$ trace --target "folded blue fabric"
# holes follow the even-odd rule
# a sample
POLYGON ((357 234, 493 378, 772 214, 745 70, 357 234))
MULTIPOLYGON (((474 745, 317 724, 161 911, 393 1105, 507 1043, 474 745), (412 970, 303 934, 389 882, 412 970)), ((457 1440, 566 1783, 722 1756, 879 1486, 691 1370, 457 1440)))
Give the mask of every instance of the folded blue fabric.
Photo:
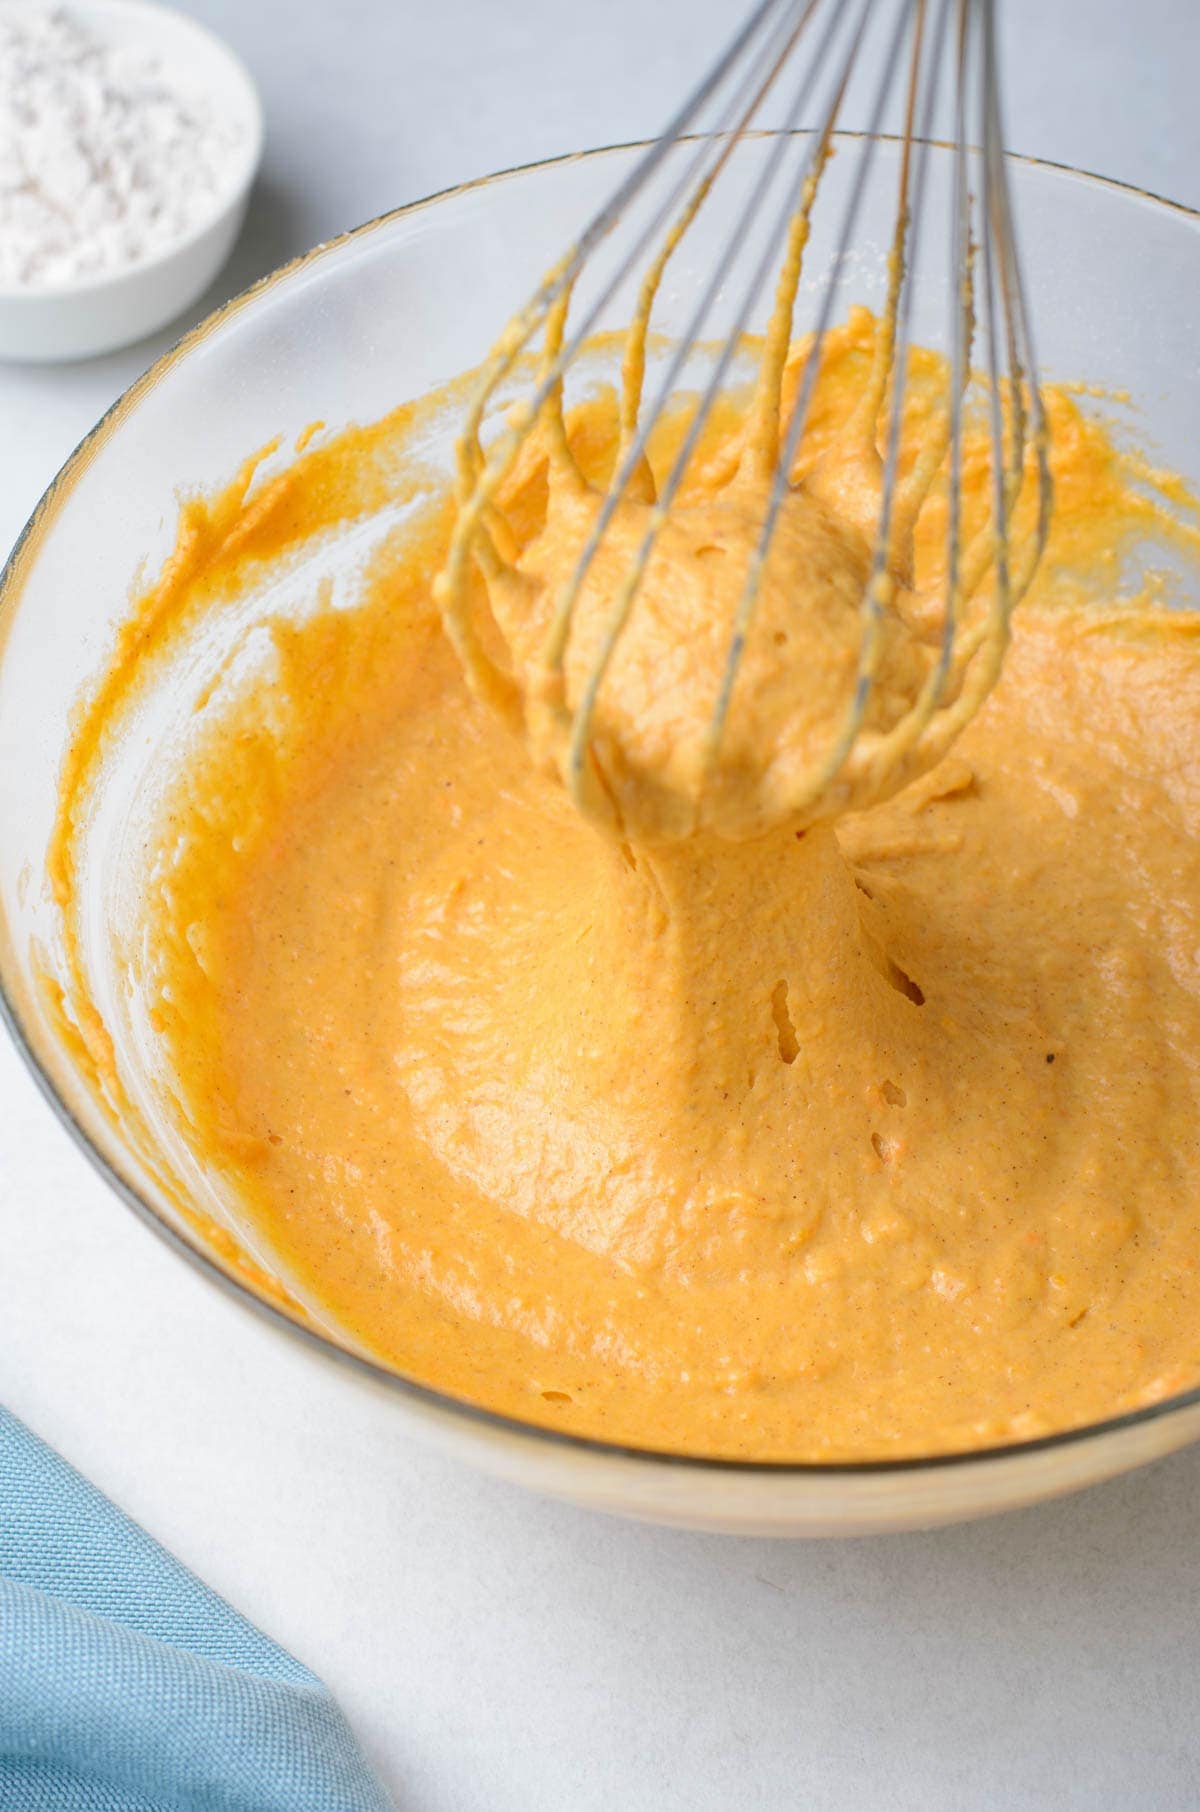
POLYGON ((322 1682, 215 1595, 8 1412, 0 1408, 0 1807, 6 1812, 394 1812, 393 1803, 363 1759, 346 1722, 322 1682))

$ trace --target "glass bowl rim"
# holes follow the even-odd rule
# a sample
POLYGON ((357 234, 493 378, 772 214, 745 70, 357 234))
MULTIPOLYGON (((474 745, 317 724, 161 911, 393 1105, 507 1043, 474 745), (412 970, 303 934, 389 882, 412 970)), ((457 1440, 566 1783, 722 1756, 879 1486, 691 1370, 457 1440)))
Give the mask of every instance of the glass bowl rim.
MULTIPOLYGON (((262 1295, 173 1225, 98 1147, 59 1092, 22 1021, 4 973, 7 938, 0 935, 0 1019, 60 1124, 114 1193, 148 1227, 210 1282, 312 1351, 424 1407, 463 1420, 484 1432, 549 1443, 556 1449, 596 1458, 727 1474, 806 1478, 904 1475, 1020 1459, 1145 1426, 1200 1403, 1200 1385, 1121 1414, 1020 1441, 904 1457, 822 1461, 746 1459, 632 1445, 585 1436, 497 1412, 427 1384, 345 1346, 262 1295)), ((383 212, 284 263, 226 301, 180 338, 118 396, 68 456, 33 509, 0 571, 0 662, 4 657, 7 625, 40 544, 82 473, 145 395, 212 334, 286 278, 385 227, 463 195, 542 170, 647 149, 655 141, 633 140, 535 160, 461 182, 383 212)), ((1200 211, 1135 185, 1053 160, 1006 151, 1005 162, 1066 177, 1166 210, 1200 229, 1200 211)), ((839 130, 835 139, 900 144, 897 135, 839 130)), ((947 140, 925 141, 941 152, 955 149, 947 140)), ((775 130, 746 133, 747 138, 777 137, 775 130)), ((812 128, 796 128, 789 136, 811 137, 812 128)))

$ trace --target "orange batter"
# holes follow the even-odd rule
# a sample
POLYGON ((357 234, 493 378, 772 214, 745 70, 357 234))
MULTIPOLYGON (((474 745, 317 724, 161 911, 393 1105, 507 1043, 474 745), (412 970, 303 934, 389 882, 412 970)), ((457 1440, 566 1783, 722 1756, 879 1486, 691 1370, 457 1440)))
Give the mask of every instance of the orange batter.
MULTIPOLYGON (((1159 500, 1063 391, 1048 394, 1058 512, 998 687, 946 759, 888 802, 852 816, 762 816, 666 837, 626 812, 621 836, 589 823, 465 683, 430 596, 451 521, 442 497, 392 543, 356 605, 273 626, 275 671, 209 731, 178 788, 156 866, 144 972, 191 1148, 233 1187, 295 1288, 404 1373, 514 1416, 634 1445, 742 1457, 823 1459, 929 1453, 1027 1436, 1112 1414, 1200 1379, 1200 617, 1174 613, 1122 574, 1134 544, 1172 536, 1159 500)), ((239 492, 191 508, 177 561, 140 609, 162 635, 371 493, 363 473, 394 468, 410 428, 403 419, 303 454, 267 506, 239 492)), ((870 370, 876 323, 859 312, 830 341, 804 446, 815 471, 853 412, 870 370)), ((54 873, 69 917, 73 827, 99 721, 92 717, 70 770, 54 873)), ((937 586, 946 505, 937 486, 914 523, 912 593, 937 586)), ((584 471, 611 462, 616 416, 604 398, 573 418, 572 445, 584 471)), ((531 467, 506 499, 521 542, 545 562, 545 486, 531 467)), ((921 683, 925 645, 898 601, 890 657, 900 693, 921 683)), ((908 471, 933 407, 937 361, 920 356, 905 428, 908 471)), ((866 557, 851 520, 819 539, 853 594, 866 557)), ((608 724, 630 799, 673 744, 640 751, 608 724)), ((969 511, 982 522, 989 474, 982 442, 966 458, 969 511)), ((734 410, 713 427, 711 459, 738 429, 734 410)))

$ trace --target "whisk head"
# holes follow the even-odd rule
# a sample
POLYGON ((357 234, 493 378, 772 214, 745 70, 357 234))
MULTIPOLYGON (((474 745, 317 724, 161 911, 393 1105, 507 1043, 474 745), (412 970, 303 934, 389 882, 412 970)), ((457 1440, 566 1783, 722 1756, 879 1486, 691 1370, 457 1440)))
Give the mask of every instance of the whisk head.
POLYGON ((1028 586, 1046 538, 1051 496, 1045 428, 1003 149, 993 0, 760 0, 722 55, 502 334, 485 366, 459 447, 457 512, 436 596, 473 690, 505 713, 584 810, 617 831, 672 838, 705 828, 736 838, 865 806, 895 790, 942 756, 998 678, 1013 607, 1028 586), (859 393, 835 435, 816 432, 835 310, 864 254, 858 236, 873 185, 892 191, 885 299, 863 358, 859 393), (598 466, 572 433, 572 387, 592 381, 597 333, 623 323, 612 454, 598 466), (655 317, 703 209, 721 216, 711 264, 692 276, 680 331, 656 336, 655 317), (942 543, 936 581, 922 585, 914 564, 915 525, 928 504, 942 543), (867 132, 837 133, 848 90, 872 70, 867 132), (919 361, 917 331, 945 357, 936 384, 919 361), (965 507, 967 455, 976 492, 986 462, 985 515, 965 507), (931 158, 948 164, 948 181, 931 181, 931 158), (836 209, 825 206, 836 152, 836 209), (931 141, 948 108, 948 141, 931 141))

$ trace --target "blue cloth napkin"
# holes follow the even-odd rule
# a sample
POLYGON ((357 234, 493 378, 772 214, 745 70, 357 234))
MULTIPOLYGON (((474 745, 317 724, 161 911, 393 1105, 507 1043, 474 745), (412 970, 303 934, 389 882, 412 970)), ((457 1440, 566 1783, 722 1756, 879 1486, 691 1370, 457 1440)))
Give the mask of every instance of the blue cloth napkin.
POLYGON ((0 1408, 0 1807, 6 1812, 394 1812, 392 1802, 364 1761, 346 1722, 322 1682, 214 1594, 9 1413, 0 1408))

